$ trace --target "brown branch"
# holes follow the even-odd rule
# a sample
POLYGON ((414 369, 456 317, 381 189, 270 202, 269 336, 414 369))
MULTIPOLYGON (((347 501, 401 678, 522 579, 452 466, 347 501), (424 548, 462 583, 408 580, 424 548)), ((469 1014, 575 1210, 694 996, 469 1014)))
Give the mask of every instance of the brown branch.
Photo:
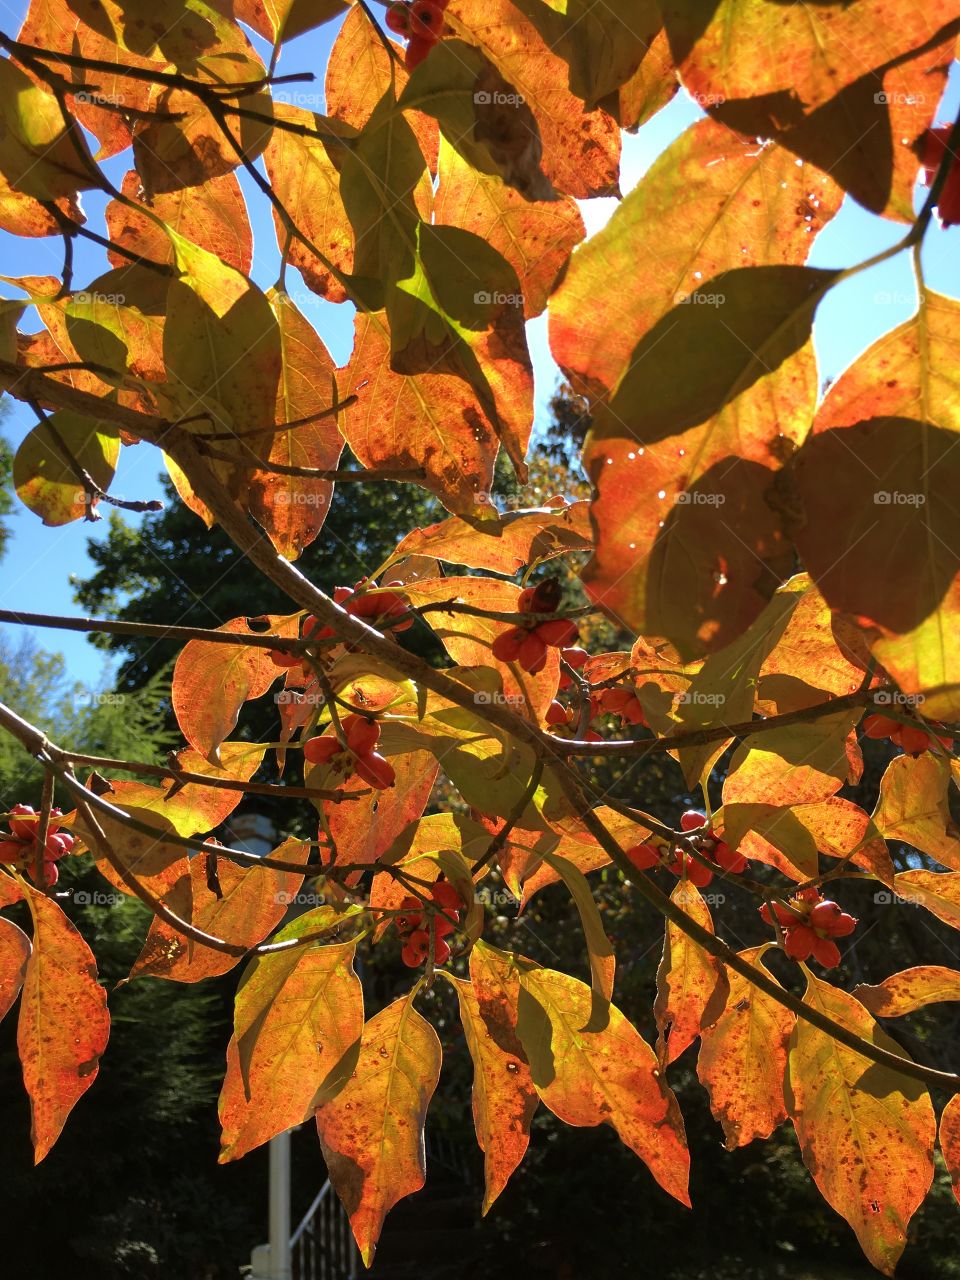
MULTIPOLYGON (((216 630, 181 626, 39 614, 0 609, 0 623, 49 628, 78 632, 142 637, 187 642, 192 640, 229 645, 250 646, 287 651, 295 653, 302 652, 310 642, 300 639, 278 636, 271 633, 257 634, 232 633, 216 630)), ((283 673, 278 668, 278 677, 283 673)))
MULTIPOLYGON (((251 453, 250 459, 241 459, 226 451, 206 444, 208 436, 197 436, 196 440, 198 449, 207 456, 240 468, 262 471, 307 479, 345 482, 392 481, 424 484, 427 474, 422 470, 391 468, 380 468, 367 470, 319 469, 268 462, 251 453)), ((225 433, 219 433, 222 439, 225 433)))
POLYGON ((296 429, 330 417, 337 417, 342 410, 355 404, 359 398, 356 394, 352 394, 318 412, 304 417, 279 424, 236 431, 222 431, 205 434, 202 438, 204 442, 238 439, 273 432, 287 431, 296 429))

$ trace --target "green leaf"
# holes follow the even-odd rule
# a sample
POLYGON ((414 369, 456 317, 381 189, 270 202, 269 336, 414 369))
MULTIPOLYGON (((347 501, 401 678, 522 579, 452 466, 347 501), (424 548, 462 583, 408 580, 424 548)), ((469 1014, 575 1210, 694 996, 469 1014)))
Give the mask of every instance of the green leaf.
POLYGON ((60 526, 84 517, 89 504, 95 508, 99 501, 98 495, 85 493, 85 482, 69 459, 69 454, 102 490, 108 490, 113 478, 120 451, 120 441, 116 425, 109 421, 89 419, 67 410, 59 410, 49 415, 48 423, 42 422, 32 429, 19 446, 14 459, 13 477, 18 497, 48 526, 60 526))

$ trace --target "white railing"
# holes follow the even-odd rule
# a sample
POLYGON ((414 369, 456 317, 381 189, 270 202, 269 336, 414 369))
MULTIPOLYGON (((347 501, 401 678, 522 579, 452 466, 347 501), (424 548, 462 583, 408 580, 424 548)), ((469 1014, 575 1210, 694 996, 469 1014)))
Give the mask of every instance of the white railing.
POLYGON ((293 1234, 290 1241, 292 1280, 355 1280, 359 1273, 360 1258, 351 1230, 347 1215, 328 1178, 293 1234))

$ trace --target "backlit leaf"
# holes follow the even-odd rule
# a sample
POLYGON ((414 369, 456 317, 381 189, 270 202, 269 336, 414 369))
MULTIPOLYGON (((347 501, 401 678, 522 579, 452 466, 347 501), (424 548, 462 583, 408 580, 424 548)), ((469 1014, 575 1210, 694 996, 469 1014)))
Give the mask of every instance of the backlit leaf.
POLYGON ((105 491, 112 482, 120 450, 119 437, 114 423, 84 417, 67 410, 59 410, 49 415, 49 425, 42 422, 32 429, 21 443, 14 458, 13 478, 19 498, 48 526, 59 526, 83 518, 89 501, 98 502, 96 495, 86 493, 84 480, 73 464, 74 460, 105 491))
POLYGON ((17 1037, 25 1087, 30 1097, 35 1163, 39 1163, 55 1143, 73 1106, 94 1082, 109 1035, 110 1022, 104 989, 97 980, 97 967, 92 951, 56 902, 29 886, 25 891, 33 922, 33 950, 25 971, 17 1037))
POLYGON ((921 965, 893 974, 877 985, 859 984, 852 993, 875 1017, 900 1017, 933 1003, 960 1000, 960 971, 937 965, 921 965))
MULTIPOLYGON (((804 1160, 826 1201, 852 1226, 869 1261, 880 1271, 890 1276, 906 1244, 908 1223, 932 1184, 936 1124, 929 1094, 921 1084, 848 1048, 799 1018, 791 1040, 786 1088, 787 1108, 797 1132, 804 1160)), ((805 1002, 875 1045, 903 1056, 903 1050, 882 1031, 861 1004, 850 995, 808 974, 805 1002)))
POLYGON ((30 939, 16 924, 4 918, 0 918, 0 1018, 4 1017, 16 1000, 22 987, 27 966, 32 950, 30 939))
POLYGON ((875 825, 886 839, 899 841, 912 846, 954 871, 960 871, 960 835, 949 809, 950 771, 946 760, 925 752, 915 759, 904 755, 891 760, 881 780, 880 794, 873 818, 875 825))
POLYGON ((395 1001, 365 1023, 356 1071, 336 1097, 320 1106, 315 1117, 329 1176, 349 1215, 351 1226, 365 1264, 371 1263, 384 1218, 397 1201, 422 1187, 425 1179, 424 1126, 427 1109, 437 1083, 441 1062, 441 1044, 434 1029, 414 1010, 411 995, 395 1001))
MULTIPOLYGON (((728 999, 729 983, 724 967, 669 919, 666 923, 663 952, 657 974, 657 996, 654 1009, 658 1030, 658 1058, 662 1068, 676 1060, 699 1035, 701 1026, 714 1023, 728 999)), ((681 880, 671 894, 672 901, 690 918, 713 933, 713 924, 709 909, 695 886, 681 880)))
POLYGON ((940 1146, 951 1177, 955 1197, 960 1201, 960 1094, 955 1094, 947 1103, 941 1116, 939 1135, 940 1146))
POLYGON ((916 869, 896 874, 895 880, 895 892, 898 897, 909 903, 922 906, 947 924, 960 930, 960 872, 944 873, 916 869))

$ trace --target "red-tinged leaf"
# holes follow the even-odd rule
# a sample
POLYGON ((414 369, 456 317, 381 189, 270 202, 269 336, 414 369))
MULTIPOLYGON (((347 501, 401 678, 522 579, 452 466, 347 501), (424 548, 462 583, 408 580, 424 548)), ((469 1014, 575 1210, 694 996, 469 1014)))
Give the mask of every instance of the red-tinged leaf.
POLYGON ((423 484, 437 494, 449 510, 475 516, 479 505, 488 510, 498 438, 475 395, 461 379, 449 373, 420 374, 407 378, 390 369, 390 337, 384 312, 369 316, 357 314, 353 357, 339 379, 341 398, 355 393, 359 401, 344 411, 341 427, 351 448, 365 468, 390 467, 425 472, 423 484))
POLYGON ((436 221, 464 228, 491 243, 515 270, 523 297, 524 314, 528 320, 543 312, 552 289, 574 247, 585 235, 583 220, 576 204, 569 196, 551 200, 529 200, 496 177, 480 172, 470 165, 445 141, 440 152, 440 180, 435 199, 436 221))
POLYGON ((619 133, 615 123, 603 110, 586 110, 584 103, 569 90, 569 66, 550 47, 533 25, 507 0, 453 0, 444 14, 452 33, 479 48, 522 98, 514 107, 526 106, 533 112, 543 145, 542 168, 556 189, 576 198, 617 194, 620 147, 619 133))
POLYGON ((880 795, 872 819, 877 828, 886 839, 899 841, 912 846, 954 871, 960 871, 960 834, 950 812, 949 801, 951 774, 947 760, 926 752, 915 759, 904 755, 891 760, 881 780, 880 795))
POLYGON ((215 516, 196 494, 186 474, 173 459, 164 452, 163 461, 165 466, 179 496, 186 506, 202 519, 209 530, 215 522, 215 516))
POLYGON ((712 120, 702 120, 692 126, 660 156, 602 229, 577 251, 549 307, 551 348, 558 363, 576 383, 591 391, 613 390, 627 369, 637 344, 680 299, 692 294, 722 272, 742 267, 800 264, 807 258, 814 234, 838 211, 842 194, 827 177, 806 173, 783 149, 750 141, 712 120))
POLYGON ((884 895, 884 900, 889 902, 899 899, 911 904, 922 906, 943 921, 955 928, 960 929, 960 872, 942 873, 917 869, 897 874, 894 881, 895 895, 884 895))
POLYGON ((363 1025, 363 997, 361 984, 353 968, 356 940, 333 943, 338 915, 326 905, 298 917, 271 940, 278 943, 330 930, 318 940, 255 958, 244 973, 235 1001, 234 1033, 227 1050, 227 1069, 219 1102, 222 1136, 221 1162, 236 1159, 288 1129, 311 1118, 317 1094, 328 1077, 335 1074, 351 1047, 359 1041, 363 1025))
POLYGON ((939 1132, 939 1142, 952 1182, 955 1197, 960 1201, 960 1094, 955 1094, 945 1106, 941 1116, 939 1132))
MULTIPOLYGON (((186 848, 170 839, 179 834, 169 818, 153 809, 124 804, 123 787, 139 788, 141 784, 117 782, 115 795, 105 797, 126 815, 148 826, 153 834, 135 830, 122 820, 108 815, 97 809, 91 809, 116 863, 155 896, 163 897, 175 883, 190 873, 186 848)), ((120 892, 133 896, 133 891, 102 849, 93 829, 89 827, 82 814, 78 813, 71 830, 93 854, 99 871, 120 892)), ((139 801, 146 799, 148 804, 160 805, 162 793, 150 787, 147 791, 134 790, 130 793, 139 801)))
MULTIPOLYGON (((241 644, 235 646, 215 644, 204 641, 189 641, 178 657, 172 679, 172 702, 175 715, 186 740, 215 767, 220 768, 219 748, 236 724, 243 701, 263 695, 282 674, 264 647, 241 644)), ((298 635, 298 618, 267 617, 259 630, 293 638, 298 635)), ((244 617, 226 622, 219 630, 242 635, 256 634, 244 617)))
POLYGON ((231 8, 234 15, 266 39, 276 44, 288 40, 341 16, 349 6, 349 0, 232 0, 231 8))
POLYGON ((115 425, 107 421, 84 417, 67 410, 58 410, 30 431, 20 445, 14 457, 13 478, 17 493, 23 503, 48 526, 57 527, 85 517, 88 501, 83 480, 62 450, 61 443, 101 489, 107 490, 112 482, 120 450, 119 436, 115 425))
MULTIPOLYGON (((274 129, 264 154, 264 163, 275 192, 304 236, 323 253, 326 261, 322 261, 298 238, 292 238, 288 251, 288 262, 299 270, 309 289, 333 302, 345 302, 349 293, 330 266, 345 275, 353 271, 353 234, 340 194, 340 168, 345 151, 345 140, 352 136, 352 130, 300 107, 278 103, 273 106, 277 119, 315 132, 317 136, 304 136, 282 128, 274 129)), ((274 224, 280 249, 286 244, 287 234, 275 210, 274 224)))
MULTIPOLYGON (((57 221, 49 210, 34 197, 17 190, 4 175, 0 172, 0 228, 15 236, 36 237, 55 235, 59 230, 57 221)), ((62 197, 56 203, 67 217, 82 225, 86 220, 76 198, 62 197)))
MULTIPOLYGON (((383 43, 384 33, 370 22, 359 6, 354 6, 347 15, 334 42, 327 65, 325 80, 325 101, 328 115, 360 131, 367 123, 376 105, 394 82, 398 98, 402 95, 409 78, 408 73, 391 59, 383 43)), ((407 116, 431 173, 436 174, 439 137, 436 121, 418 111, 409 111, 407 116)), ((401 46, 395 45, 398 54, 401 46)))
POLYGON ((841 696, 854 692, 861 684, 870 656, 859 630, 847 619, 834 615, 806 574, 800 574, 791 579, 781 590, 794 590, 798 596, 795 608, 785 630, 763 662, 760 672, 759 701, 769 704, 769 713, 785 713, 821 703, 829 696, 841 696))
MULTIPOLYGON (((275 414, 276 425, 299 421, 330 408, 336 391, 335 366, 320 337, 286 294, 271 290, 267 296, 279 327, 283 363, 275 414)), ((333 483, 255 470, 249 480, 248 509, 268 533, 275 548, 288 560, 296 560, 304 548, 315 540, 328 513, 333 494, 333 483)), ((345 443, 333 416, 275 432, 269 455, 269 463, 326 470, 336 468, 345 443)))
MULTIPOLYGON (((797 1016, 732 970, 728 970, 729 993, 724 1011, 714 1021, 701 1027, 701 1045, 697 1065, 698 1076, 709 1094, 712 1112, 722 1125, 728 1151, 769 1136, 787 1117, 783 1086, 789 1041, 797 1016)), ((761 961, 766 945, 739 953, 743 959, 767 972, 761 961)))
MULTIPOLYGON (((375 790, 355 774, 339 788, 347 795, 361 790, 367 793, 356 800, 343 803, 323 801, 324 824, 335 846, 335 862, 366 864, 376 862, 406 827, 420 818, 430 797, 439 769, 438 761, 426 750, 394 753, 389 727, 385 726, 378 750, 389 759, 396 775, 394 785, 386 790, 375 790)), ((319 786, 322 780, 322 768, 307 773, 307 786, 319 786)))
MULTIPOLYGON (((710 1025, 719 1017, 727 1002, 730 986, 724 967, 676 925, 667 920, 662 958, 657 973, 657 994, 654 1009, 658 1030, 658 1059, 662 1069, 675 1060, 700 1036, 701 1026, 710 1025)), ((696 887, 688 882, 679 881, 670 898, 690 918, 713 933, 713 924, 709 909, 696 887)))
POLYGON ((858 984, 852 993, 874 1017, 900 1017, 932 1004, 948 1001, 960 1001, 960 971, 937 965, 920 965, 894 974, 875 985, 858 984))
MULTIPOLYGON (((936 1123, 928 1091, 915 1081, 852 1050, 800 1018, 791 1038, 785 1093, 788 1111, 796 1130, 804 1160, 824 1198, 851 1225, 871 1265, 890 1276, 906 1244, 909 1220, 922 1202, 932 1182, 936 1123)), ((904 1056, 903 1050, 882 1031, 861 1004, 850 995, 808 974, 805 1002, 874 1045, 904 1056)))
POLYGON ((434 1029, 414 1010, 411 995, 393 1002, 365 1024, 356 1068, 349 1081, 334 1098, 319 1107, 315 1118, 330 1179, 350 1217, 351 1226, 365 1264, 370 1266, 385 1216, 398 1200, 420 1189, 425 1182, 424 1125, 427 1109, 437 1083, 441 1062, 441 1044, 434 1029))
MULTIPOLYGON (((209 179, 201 185, 155 195, 149 207, 160 218, 187 239, 197 244, 240 272, 248 274, 252 265, 253 241, 245 202, 237 177, 231 173, 209 179)), ((105 216, 111 240, 131 252, 157 262, 173 264, 175 256, 169 238, 153 220, 130 206, 113 200, 106 207, 105 216)), ((130 170, 124 177, 120 191, 130 200, 143 201, 144 195, 139 174, 130 170)), ((114 250, 108 250, 108 256, 114 268, 126 265, 130 259, 114 250)))
POLYGON ((823 717, 818 720, 755 733, 745 738, 732 757, 723 789, 725 821, 731 825, 734 806, 763 804, 781 807, 822 802, 835 794, 845 782, 857 782, 862 771, 862 757, 852 730, 862 714, 862 708, 852 708, 823 717))
POLYGON ((875 657, 907 694, 924 693, 923 714, 951 721, 960 714, 960 694, 946 687, 960 682, 960 554, 954 498, 960 483, 960 455, 955 447, 960 426, 960 392, 953 355, 960 340, 960 303, 923 289, 917 315, 876 342, 832 388, 815 419, 814 432, 796 460, 796 481, 807 519, 797 533, 797 544, 809 571, 832 609, 853 615, 865 630, 875 657))
POLYGON ((665 0, 662 6, 664 23, 684 84, 697 101, 710 103, 775 94, 784 111, 807 111, 833 98, 838 92, 868 72, 921 46, 960 13, 956 0, 906 11, 893 0, 865 0, 853 5, 784 6, 735 0, 691 4, 683 0, 665 0))
MULTIPOLYGON (((223 858, 217 864, 217 877, 221 893, 219 897, 209 885, 204 856, 191 857, 188 871, 171 886, 163 901, 183 919, 213 937, 248 948, 257 945, 281 921, 303 881, 303 875, 254 866, 241 867, 223 858)), ((186 937, 157 916, 152 922, 147 937, 127 979, 149 976, 181 982, 194 982, 228 972, 240 962, 241 956, 223 952, 186 937)), ((311 847, 290 838, 275 850, 273 856, 285 861, 307 862, 311 847)), ((216 846, 211 844, 210 852, 215 854, 216 846)))
MULTIPOLYGON (((423 618, 440 639, 451 658, 459 665, 491 668, 502 676, 504 699, 522 712, 524 705, 539 721, 556 691, 559 667, 558 650, 548 648, 546 664, 539 674, 530 675, 516 663, 502 662, 492 656, 491 650, 494 639, 515 624, 439 609, 424 613, 423 618)), ((516 613, 520 589, 512 583, 485 577, 454 577, 410 584, 405 590, 413 606, 459 602, 495 612, 516 613)))
POLYGON ((885 841, 868 814, 852 802, 837 795, 822 801, 785 807, 762 805, 731 806, 728 819, 724 809, 724 822, 729 821, 728 833, 745 857, 772 865, 783 874, 799 882, 820 874, 818 852, 836 858, 847 859, 887 885, 893 886, 895 872, 885 841))
POLYGON ((485 1191, 482 1213, 486 1214, 523 1158, 529 1143, 530 1125, 539 1100, 517 1032, 517 1003, 519 996, 519 979, 515 970, 503 962, 503 954, 481 943, 474 947, 470 959, 470 981, 453 979, 459 1002, 461 1020, 474 1068, 472 1103, 477 1138, 485 1157, 485 1191))
POLYGON ((916 144, 933 121, 953 56, 954 37, 942 41, 934 37, 913 58, 895 58, 859 77, 806 115, 801 101, 777 95, 710 104, 713 114, 741 133, 774 139, 779 145, 812 164, 871 211, 906 223, 914 220, 912 196, 917 172, 916 144))
POLYGON ((4 1017, 16 1000, 23 985, 26 970, 32 949, 30 940, 20 928, 7 919, 0 917, 0 1020, 4 1017))
POLYGON ((20 882, 4 871, 0 875, 0 908, 12 905, 22 900, 24 895, 20 882))
POLYGON ((512 576, 526 565, 590 548, 592 541, 588 502, 576 502, 568 505, 561 498, 544 507, 511 511, 491 518, 479 518, 473 523, 463 518, 454 516, 435 524, 413 531, 401 540, 393 554, 394 559, 413 555, 427 556, 444 561, 512 576))
POLYGON ((41 1161, 55 1143, 73 1106, 94 1082, 109 1035, 110 1021, 104 988, 97 981, 96 961, 90 948, 56 902, 29 887, 25 892, 33 922, 33 951, 26 968, 18 1025, 18 1046, 26 1089, 30 1097, 35 1164, 41 1161))
POLYGON ((542 1102, 565 1123, 580 1127, 610 1123, 622 1141, 642 1159, 660 1185, 680 1202, 689 1206, 688 1185, 689 1159, 681 1118, 674 1095, 661 1078, 654 1053, 616 1006, 610 1006, 610 1021, 601 1032, 582 1031, 590 1017, 592 994, 588 986, 564 974, 523 962, 520 967, 521 992, 518 1004, 518 1034, 530 1065, 532 1077, 542 1102))

